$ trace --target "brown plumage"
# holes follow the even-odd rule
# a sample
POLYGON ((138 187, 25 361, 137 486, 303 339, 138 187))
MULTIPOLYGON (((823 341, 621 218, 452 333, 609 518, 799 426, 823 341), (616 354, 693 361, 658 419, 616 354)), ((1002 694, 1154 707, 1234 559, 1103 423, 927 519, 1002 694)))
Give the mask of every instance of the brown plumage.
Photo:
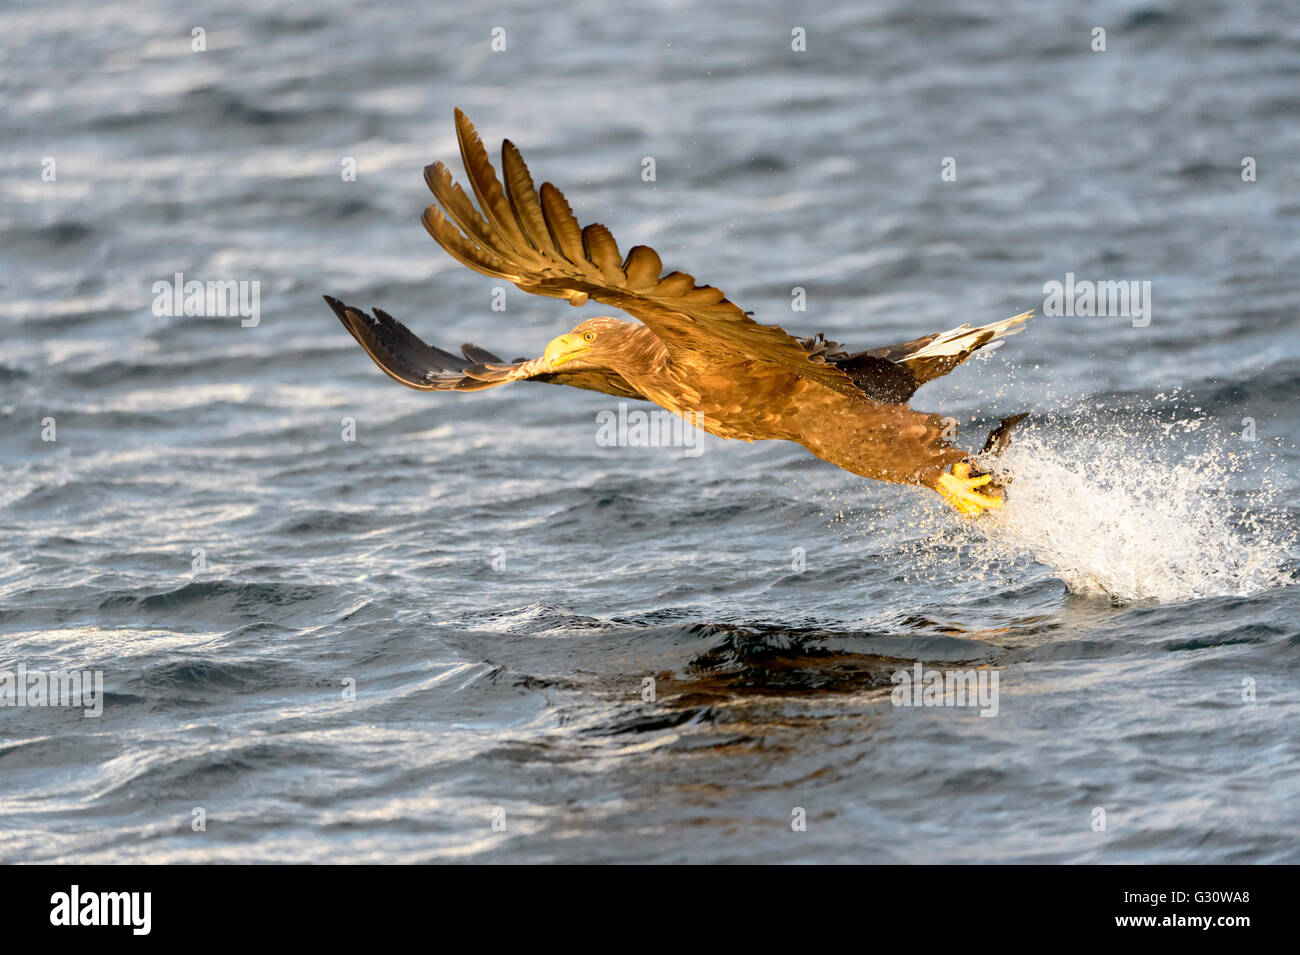
MULTIPOLYGON (((821 458, 860 476, 933 487, 965 514, 1000 505, 1000 496, 974 491, 990 479, 970 472, 967 453, 945 441, 945 418, 911 410, 906 403, 919 386, 948 372, 980 347, 1018 331, 1031 312, 975 329, 967 325, 897 345, 851 353, 820 335, 798 340, 777 326, 759 324, 714 287, 697 285, 692 276, 676 271, 666 274, 655 250, 635 245, 624 259, 608 229, 598 224, 580 227, 563 195, 549 182, 537 190, 518 150, 507 139, 502 148, 503 187, 471 122, 457 109, 455 119, 461 154, 477 207, 440 161, 425 168, 425 178, 437 202, 423 212, 424 227, 447 252, 470 268, 533 293, 566 299, 576 306, 592 300, 616 307, 639 320, 639 324, 606 317, 591 318, 551 342, 540 358, 508 362, 475 345, 462 345, 463 358, 425 343, 380 308, 370 315, 325 296, 342 323, 387 374, 411 388, 435 391, 473 391, 521 380, 566 385, 654 402, 714 434, 748 441, 774 439, 796 441, 821 458)), ((1013 421, 1007 419, 995 443, 1003 446, 1013 421)))

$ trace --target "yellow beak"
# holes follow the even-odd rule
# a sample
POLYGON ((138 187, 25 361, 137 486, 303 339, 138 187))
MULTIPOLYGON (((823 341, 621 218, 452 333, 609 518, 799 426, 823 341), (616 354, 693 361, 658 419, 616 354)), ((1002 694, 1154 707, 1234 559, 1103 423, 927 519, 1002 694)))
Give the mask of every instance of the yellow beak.
POLYGON ((543 355, 544 360, 552 369, 578 356, 586 347, 580 337, 566 334, 559 336, 548 343, 543 355))

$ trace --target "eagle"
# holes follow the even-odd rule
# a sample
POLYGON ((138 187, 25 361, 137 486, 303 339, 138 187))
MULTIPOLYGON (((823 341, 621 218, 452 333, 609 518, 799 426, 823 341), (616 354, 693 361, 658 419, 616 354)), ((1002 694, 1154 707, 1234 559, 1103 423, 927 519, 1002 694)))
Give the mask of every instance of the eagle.
MULTIPOLYGON (((726 439, 793 441, 834 466, 871 479, 931 488, 963 516, 973 517, 1004 504, 1005 486, 978 465, 977 456, 950 443, 954 419, 910 409, 908 402, 920 386, 948 373, 976 351, 1020 331, 1033 311, 975 328, 968 324, 894 345, 852 352, 821 334, 799 339, 777 326, 757 322, 715 287, 697 284, 692 274, 665 271, 659 255, 650 246, 635 245, 623 257, 610 231, 602 224, 580 226, 563 194, 548 181, 537 188, 516 145, 503 141, 500 180, 470 119, 458 108, 454 115, 461 157, 474 200, 457 184, 442 161, 426 166, 423 174, 435 200, 422 214, 423 226, 446 252, 473 270, 535 294, 563 299, 577 307, 593 301, 617 308, 638 321, 591 317, 548 343, 539 358, 506 361, 482 347, 464 343, 460 356, 426 343, 380 307, 367 313, 326 295, 325 302, 380 369, 396 381, 416 390, 471 392, 516 382, 564 385, 657 404, 703 430, 726 439)), ((980 455, 1000 453, 1009 440, 1010 429, 1027 415, 1008 416, 989 436, 980 455)))

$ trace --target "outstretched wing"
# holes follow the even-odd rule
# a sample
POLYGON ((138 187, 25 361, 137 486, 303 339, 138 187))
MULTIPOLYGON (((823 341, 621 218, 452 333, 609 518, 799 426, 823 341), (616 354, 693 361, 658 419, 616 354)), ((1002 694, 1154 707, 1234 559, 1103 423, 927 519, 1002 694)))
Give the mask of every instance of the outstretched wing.
POLYGON ((747 360, 773 364, 845 394, 860 395, 861 391, 841 368, 810 352, 779 327, 756 323, 716 288, 696 285, 693 276, 677 271, 665 275, 658 253, 646 246, 634 246, 623 259, 609 230, 601 224, 580 227, 562 193, 548 182, 538 191, 517 148, 508 140, 503 143, 503 188, 479 138, 465 114, 456 109, 455 119, 462 158, 478 209, 440 161, 425 168, 425 178, 438 203, 427 208, 422 219, 431 236, 453 257, 480 273, 514 283, 524 291, 566 299, 578 306, 591 299, 620 308, 654 330, 670 354, 728 361, 747 360))
POLYGON ((463 344, 461 357, 426 343, 386 312, 375 307, 373 316, 329 296, 323 296, 343 324, 383 371, 395 380, 413 389, 437 391, 474 391, 523 380, 571 386, 628 398, 644 397, 624 379, 612 371, 590 370, 567 372, 548 372, 540 361, 521 359, 507 363, 487 350, 471 344, 463 344))
POLYGON ((905 343, 850 353, 841 345, 819 334, 799 341, 809 352, 820 356, 845 371, 868 396, 880 402, 904 404, 921 385, 947 374, 976 351, 987 346, 998 347, 1004 339, 1021 331, 1023 324, 1035 313, 1031 310, 1001 321, 974 328, 968 323, 945 332, 934 333, 905 343))

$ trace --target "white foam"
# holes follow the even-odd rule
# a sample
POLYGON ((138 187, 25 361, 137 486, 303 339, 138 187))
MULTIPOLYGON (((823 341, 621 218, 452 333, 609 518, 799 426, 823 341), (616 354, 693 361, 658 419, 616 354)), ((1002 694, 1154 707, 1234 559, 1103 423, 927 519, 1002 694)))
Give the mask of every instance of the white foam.
POLYGON ((1062 423, 1021 427, 998 466, 1015 477, 1005 506, 973 523, 993 550, 1006 558, 1025 551, 1050 568, 1076 593, 1102 593, 1118 600, 1173 602, 1211 596, 1244 595, 1293 582, 1287 568, 1297 537, 1278 506, 1272 463, 1235 435, 1214 433, 1207 418, 1159 421, 1155 414, 1074 413, 1062 423))

